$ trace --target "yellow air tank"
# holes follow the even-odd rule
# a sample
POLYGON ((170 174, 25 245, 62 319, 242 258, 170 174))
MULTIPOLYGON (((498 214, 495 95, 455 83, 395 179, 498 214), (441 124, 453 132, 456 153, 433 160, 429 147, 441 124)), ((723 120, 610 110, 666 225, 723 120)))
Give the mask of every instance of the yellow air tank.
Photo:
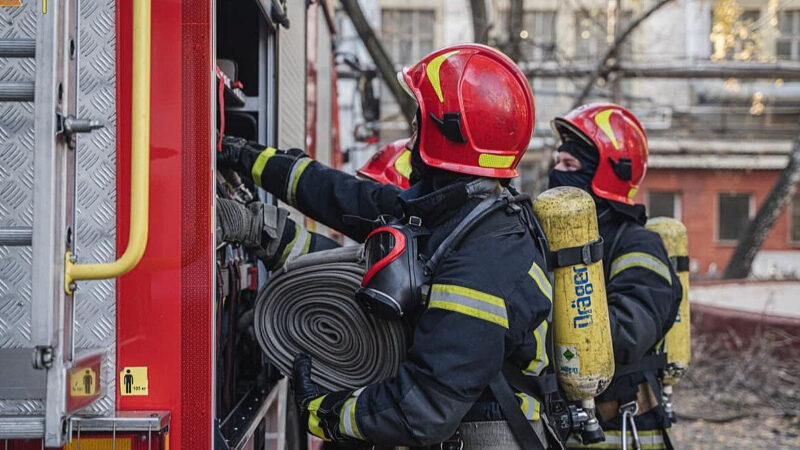
POLYGON ((603 439, 601 431, 594 416, 594 398, 605 390, 612 378, 614 371, 614 361, 602 260, 602 242, 600 242, 594 201, 589 194, 580 189, 572 187, 558 187, 542 193, 534 203, 534 211, 549 242, 554 268, 553 305, 553 340, 557 375, 561 386, 570 401, 581 401, 582 407, 593 417, 585 426, 582 435, 584 443, 596 442, 603 439))
POLYGON ((689 298, 688 241, 686 229, 682 223, 676 219, 664 217, 659 217, 648 220, 646 228, 659 234, 680 279, 682 287, 682 299, 677 316, 673 325, 666 335, 664 348, 667 355, 667 364, 663 379, 664 386, 663 393, 665 398, 666 410, 672 419, 673 414, 671 400, 672 388, 682 377, 690 365, 691 355, 690 309, 689 298))

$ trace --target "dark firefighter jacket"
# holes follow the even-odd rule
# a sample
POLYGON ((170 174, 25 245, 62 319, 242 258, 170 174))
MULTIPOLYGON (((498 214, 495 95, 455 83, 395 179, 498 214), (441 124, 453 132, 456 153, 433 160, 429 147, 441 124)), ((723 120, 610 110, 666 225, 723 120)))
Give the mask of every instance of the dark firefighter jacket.
MULTIPOLYGON (((611 332, 616 364, 618 368, 641 361, 644 356, 657 351, 664 337, 674 322, 682 296, 680 281, 671 265, 660 236, 642 227, 646 219, 643 207, 626 208, 625 213, 600 205, 598 218, 599 230, 604 240, 604 266, 611 332)), ((602 401, 613 399, 619 400, 641 383, 647 381, 641 372, 615 377, 609 387, 597 400, 602 401)), ((653 411, 636 417, 637 427, 641 430, 669 427, 669 422, 660 407, 653 411)), ((602 425, 604 429, 620 429, 621 423, 618 418, 602 425)))
MULTIPOLYGON (((415 323, 411 346, 395 377, 353 391, 339 411, 339 430, 343 435, 381 445, 423 446, 440 442, 450 437, 467 413, 475 420, 490 416, 492 402, 487 386, 506 362, 516 365, 524 374, 537 375, 549 363, 543 346, 548 324, 545 320, 551 308, 552 287, 544 271, 543 257, 518 214, 499 210, 481 222, 441 264, 433 275, 428 306, 415 323)), ((402 216, 403 206, 414 203, 413 189, 401 192, 397 187, 357 178, 322 165, 304 156, 297 158, 281 157, 282 152, 267 148, 250 167, 255 182, 304 214, 358 241, 363 241, 373 226, 358 218, 374 220, 381 214, 402 216)), ((435 207, 418 215, 431 233, 422 246, 422 254, 430 255, 455 226, 480 200, 464 196, 459 200, 436 204, 440 192, 422 191, 435 207)), ((529 420, 538 420, 541 406, 535 398, 520 394, 520 406, 529 420)), ((313 410, 308 429, 318 435, 325 435, 316 424, 313 410)))
POLYGON ((336 248, 340 245, 335 241, 325 236, 309 231, 304 227, 292 220, 287 218, 279 244, 274 254, 270 257, 262 261, 268 270, 274 270, 283 266, 286 261, 292 258, 309 253, 336 248))

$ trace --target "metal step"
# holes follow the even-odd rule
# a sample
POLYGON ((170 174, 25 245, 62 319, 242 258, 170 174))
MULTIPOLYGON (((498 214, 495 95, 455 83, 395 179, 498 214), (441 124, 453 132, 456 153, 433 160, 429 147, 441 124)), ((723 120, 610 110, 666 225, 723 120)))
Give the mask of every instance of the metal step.
POLYGON ((30 82, 0 82, 0 102, 30 102, 34 100, 34 83, 30 82))
POLYGON ((32 228, 28 227, 0 227, 0 246, 30 246, 32 242, 32 228))
POLYGON ((35 40, 31 39, 12 40, 4 39, 0 39, 0 57, 13 58, 31 58, 35 57, 35 40))

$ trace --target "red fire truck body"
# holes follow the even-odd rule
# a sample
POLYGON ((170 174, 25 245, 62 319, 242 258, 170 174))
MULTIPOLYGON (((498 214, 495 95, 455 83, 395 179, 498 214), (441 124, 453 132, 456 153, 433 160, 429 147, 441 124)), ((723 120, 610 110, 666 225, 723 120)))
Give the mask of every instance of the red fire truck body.
MULTIPOLYGON (((53 196, 65 195, 61 242, 56 242, 58 260, 46 266, 40 264, 36 205, 31 223, 0 213, 0 254, 11 263, 29 258, 29 283, 35 287, 37 271, 51 271, 60 284, 56 299, 22 298, 22 288, 0 301, 0 316, 17 302, 31 307, 19 321, 29 325, 29 341, 11 334, 16 323, 0 328, 0 360, 5 360, 7 379, 0 383, 0 444, 12 449, 45 447, 142 449, 291 448, 302 432, 292 429, 287 437, 287 383, 262 360, 249 364, 249 355, 228 354, 245 340, 229 327, 242 315, 230 303, 235 296, 243 309, 267 276, 250 255, 216 246, 214 234, 214 207, 223 177, 214 169, 219 132, 241 135, 273 146, 306 148, 318 158, 333 165, 342 162, 337 140, 335 76, 331 40, 335 30, 331 2, 288 0, 152 0, 148 37, 141 32, 137 5, 151 0, 43 0, 42 4, 23 1, 21 7, 0 8, 0 20, 39 20, 28 36, 0 35, 0 66, 19 67, 13 58, 28 58, 39 72, 46 64, 55 74, 54 100, 37 71, 34 98, 9 99, 0 95, 0 114, 19 106, 35 113, 36 149, 44 148, 39 113, 55 104, 54 151, 67 153, 63 180, 55 182, 53 196), (134 124, 137 69, 134 50, 139 39, 149 39, 149 146, 146 222, 146 243, 143 255, 133 269, 108 284, 98 303, 111 312, 95 323, 92 314, 75 313, 97 281, 65 280, 65 250, 77 255, 76 264, 100 262, 74 248, 73 229, 83 243, 92 236, 80 236, 81 222, 93 220, 70 195, 98 176, 98 170, 112 171, 113 185, 103 188, 112 199, 105 218, 114 222, 116 233, 108 245, 119 258, 129 246, 129 234, 141 217, 132 215, 135 139, 140 130, 134 124), (94 117, 107 128, 74 138, 65 118, 81 115, 80 96, 87 88, 81 66, 87 63, 113 71, 113 117, 94 117), (96 133, 115 133, 116 148, 107 148, 109 165, 83 166, 82 145, 96 133), (90 333, 102 323, 112 340, 105 342, 106 349, 82 348, 80 333, 90 333), (92 38, 84 38, 102 27, 114 58, 87 55, 92 38), (41 305, 55 304, 50 335, 36 331, 41 305), (35 53, 4 54, 13 41, 35 41, 35 53), (22 367, 25 354, 37 359, 38 368, 22 367), (229 269, 227 255, 236 252, 235 275, 229 269), (48 57, 42 49, 46 44, 56 52, 48 57), (227 332, 232 345, 220 345, 227 332), (25 393, 13 386, 32 385, 25 393), (28 244, 34 251, 17 250, 28 244)), ((0 282, 7 286, 12 274, 8 265, 0 265, 0 282)), ((39 160, 30 162, 38 184, 39 160)), ((13 168, 9 161, 0 160, 0 167, 13 168)), ((105 202, 98 194, 88 202, 105 202)), ((272 201, 262 190, 262 200, 272 201)))

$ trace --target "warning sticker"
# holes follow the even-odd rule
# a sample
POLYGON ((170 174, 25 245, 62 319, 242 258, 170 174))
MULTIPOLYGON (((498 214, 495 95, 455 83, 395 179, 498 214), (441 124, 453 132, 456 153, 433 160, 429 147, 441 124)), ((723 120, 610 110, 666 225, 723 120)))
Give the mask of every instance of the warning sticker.
POLYGON ((561 345, 556 345, 557 366, 558 370, 562 373, 575 375, 579 374, 580 366, 580 358, 579 358, 577 346, 561 345))
POLYGON ((119 379, 120 392, 122 396, 144 396, 148 395, 148 380, 147 367, 124 367, 120 373, 120 381, 119 379))
POLYGON ((69 382, 70 388, 70 395, 74 397, 84 397, 93 396, 97 391, 97 375, 92 368, 78 368, 80 369, 70 371, 70 378, 69 382))

